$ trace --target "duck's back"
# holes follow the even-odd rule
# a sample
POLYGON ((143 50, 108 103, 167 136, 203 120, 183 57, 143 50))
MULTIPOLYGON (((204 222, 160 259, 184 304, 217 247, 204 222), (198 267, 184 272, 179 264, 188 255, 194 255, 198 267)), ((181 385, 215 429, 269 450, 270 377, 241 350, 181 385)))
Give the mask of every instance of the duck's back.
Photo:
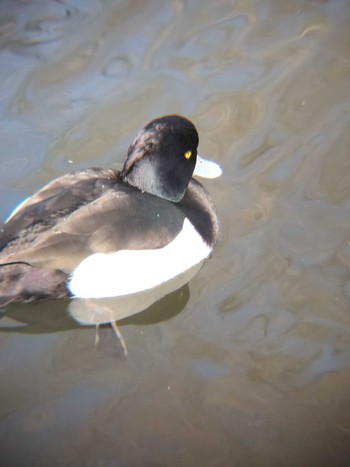
POLYGON ((3 226, 0 241, 0 263, 15 261, 26 261, 36 266, 59 268, 69 273, 83 258, 92 253, 106 253, 126 249, 138 250, 159 248, 167 244, 181 229, 185 215, 175 204, 125 185, 118 179, 118 172, 111 170, 88 169, 90 170, 64 176, 50 183, 22 204, 3 226))
POLYGON ((60 222, 67 216, 86 204, 99 198, 104 191, 111 186, 112 182, 116 177, 116 172, 112 170, 94 169, 89 169, 84 171, 68 174, 56 179, 45 186, 29 198, 28 198, 15 209, 2 227, 0 235, 0 251, 5 250, 8 252, 12 250, 18 250, 31 243, 42 233, 49 230, 60 222))

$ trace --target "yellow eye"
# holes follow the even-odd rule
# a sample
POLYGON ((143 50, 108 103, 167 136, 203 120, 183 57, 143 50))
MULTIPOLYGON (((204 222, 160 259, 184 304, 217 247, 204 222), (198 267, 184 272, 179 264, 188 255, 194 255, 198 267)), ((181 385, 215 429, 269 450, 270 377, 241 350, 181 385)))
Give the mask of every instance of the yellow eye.
POLYGON ((186 159, 190 159, 190 158, 192 155, 192 151, 187 151, 184 156, 185 156, 186 159))

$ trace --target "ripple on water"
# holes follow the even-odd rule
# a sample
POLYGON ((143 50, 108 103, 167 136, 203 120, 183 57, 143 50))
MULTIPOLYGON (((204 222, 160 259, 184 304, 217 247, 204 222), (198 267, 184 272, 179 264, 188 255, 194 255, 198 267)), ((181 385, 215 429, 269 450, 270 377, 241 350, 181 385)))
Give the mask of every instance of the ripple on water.
POLYGON ((66 317, 66 303, 45 303, 12 307, 3 318, 1 362, 6 372, 2 392, 4 418, 1 455, 7 455, 5 465, 23 464, 23 458, 43 458, 48 465, 57 463, 57 455, 73 464, 114 465, 117 452, 120 465, 168 465, 175 458, 180 465, 348 465, 349 453, 350 270, 349 59, 349 9, 345 0, 307 2, 288 0, 189 2, 140 2, 85 0, 0 2, 0 112, 1 116, 0 167, 1 212, 4 218, 21 199, 55 176, 89 166, 120 166, 126 149, 140 127, 156 115, 178 112, 191 118, 200 131, 200 153, 221 163, 225 171, 219 180, 205 182, 217 205, 222 227, 220 240, 211 259, 190 283, 183 310, 173 314, 175 303, 170 296, 165 312, 120 325, 129 350, 128 359, 118 363, 94 348, 95 329, 81 329, 66 317))

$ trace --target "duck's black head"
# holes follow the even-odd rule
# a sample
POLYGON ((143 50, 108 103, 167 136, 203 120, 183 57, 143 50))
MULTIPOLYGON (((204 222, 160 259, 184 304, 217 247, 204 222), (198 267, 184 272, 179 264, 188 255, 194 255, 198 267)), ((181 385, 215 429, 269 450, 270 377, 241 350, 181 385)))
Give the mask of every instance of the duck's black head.
POLYGON ((141 130, 129 148, 121 174, 123 181, 141 190, 173 202, 179 202, 183 197, 194 170, 197 156, 198 134, 195 127, 189 120, 177 115, 170 115, 153 120, 141 130))

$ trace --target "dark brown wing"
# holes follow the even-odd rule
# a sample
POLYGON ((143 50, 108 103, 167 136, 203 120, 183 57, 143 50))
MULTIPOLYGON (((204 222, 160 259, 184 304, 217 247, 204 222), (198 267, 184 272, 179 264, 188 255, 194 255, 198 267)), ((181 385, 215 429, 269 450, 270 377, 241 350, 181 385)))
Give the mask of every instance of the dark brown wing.
POLYGON ((110 169, 89 169, 87 170, 62 176, 58 178, 46 185, 36 193, 26 200, 15 209, 5 224, 2 226, 0 236, 0 251, 10 242, 25 232, 28 236, 27 241, 30 242, 30 226, 35 236, 51 227, 57 222, 57 218, 69 214, 79 207, 98 198, 101 194, 113 184, 118 176, 118 172, 110 169))
POLYGON ((82 173, 77 183, 72 183, 72 179, 64 177, 53 182, 28 200, 24 205, 5 226, 4 236, 8 241, 0 255, 0 263, 19 261, 24 261, 42 268, 59 269, 69 274, 85 257, 98 252, 111 252, 123 249, 153 249, 162 247, 171 241, 183 227, 184 214, 174 204, 122 184, 115 177, 108 180, 105 176, 87 177, 87 171, 82 173), (90 193, 86 193, 85 189, 91 189, 90 193), (95 198, 91 202, 91 192, 95 198))

